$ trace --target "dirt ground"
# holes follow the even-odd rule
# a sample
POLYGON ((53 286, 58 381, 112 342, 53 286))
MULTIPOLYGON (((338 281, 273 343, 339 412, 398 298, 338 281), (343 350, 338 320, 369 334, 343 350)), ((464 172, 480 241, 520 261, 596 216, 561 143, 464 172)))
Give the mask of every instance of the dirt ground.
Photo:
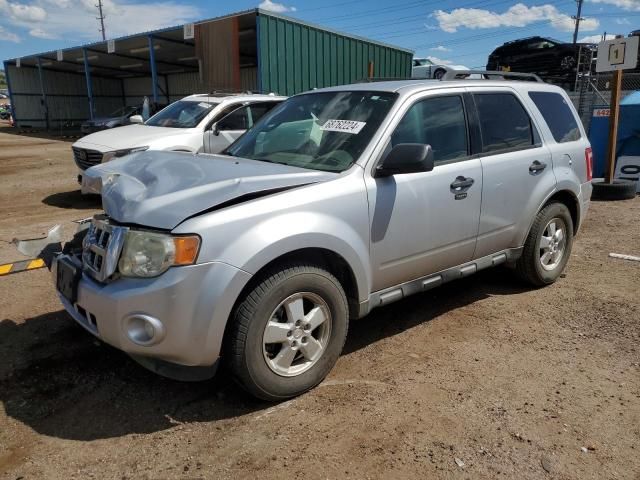
MULTIPOLYGON (((148 373, 123 354, 103 344, 75 326, 59 305, 47 269, 0 277, 0 479, 162 479, 287 478, 324 479, 362 478, 477 479, 640 479, 640 263, 609 258, 610 252, 640 255, 640 198, 624 202, 593 204, 587 221, 577 239, 565 278, 541 291, 522 286, 505 270, 491 270, 373 312, 369 317, 352 323, 345 351, 327 381, 298 399, 276 405, 255 401, 237 388, 223 372, 209 382, 190 384, 170 381, 148 373)), ((91 215, 99 209, 99 200, 79 196, 68 142, 0 133, 0 263, 21 259, 9 243, 13 237, 30 238, 59 222, 71 233, 71 221, 91 215)))

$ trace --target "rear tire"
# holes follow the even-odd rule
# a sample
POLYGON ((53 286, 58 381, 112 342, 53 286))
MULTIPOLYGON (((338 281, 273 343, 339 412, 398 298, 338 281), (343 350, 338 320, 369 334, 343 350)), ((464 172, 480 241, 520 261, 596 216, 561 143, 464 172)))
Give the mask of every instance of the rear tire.
POLYGON ((615 179, 611 184, 603 181, 596 181, 592 182, 593 189, 591 198, 595 200, 622 200, 635 198, 636 194, 636 183, 632 181, 620 179, 615 179))
POLYGON ((439 80, 441 80, 444 75, 446 74, 446 70, 439 68, 441 69, 437 69, 434 73, 434 79, 439 80))
POLYGON ((561 275, 570 257, 573 241, 573 222, 568 208, 563 204, 554 202, 547 205, 537 214, 524 246, 523 252, 516 264, 516 272, 523 280, 537 287, 553 284, 561 275))
POLYGON ((270 401, 281 401, 301 394, 319 384, 334 366, 343 348, 348 329, 348 305, 346 295, 338 280, 326 270, 310 265, 296 263, 283 266, 268 273, 241 299, 232 316, 225 347, 227 365, 238 383, 247 391, 258 398, 270 401))

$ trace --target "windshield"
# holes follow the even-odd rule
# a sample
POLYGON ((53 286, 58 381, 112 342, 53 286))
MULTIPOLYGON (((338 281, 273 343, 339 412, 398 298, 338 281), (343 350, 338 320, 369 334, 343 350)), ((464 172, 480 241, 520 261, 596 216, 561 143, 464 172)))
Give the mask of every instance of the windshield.
POLYGON ((212 109, 219 104, 203 101, 177 101, 162 110, 145 122, 145 125, 150 126, 180 128, 192 128, 197 126, 208 114, 212 109))
POLYGON ((292 97, 268 113, 251 129, 224 152, 229 155, 311 169, 338 172, 346 170, 357 160, 375 133, 397 98, 397 94, 386 92, 356 91, 312 93, 292 97))

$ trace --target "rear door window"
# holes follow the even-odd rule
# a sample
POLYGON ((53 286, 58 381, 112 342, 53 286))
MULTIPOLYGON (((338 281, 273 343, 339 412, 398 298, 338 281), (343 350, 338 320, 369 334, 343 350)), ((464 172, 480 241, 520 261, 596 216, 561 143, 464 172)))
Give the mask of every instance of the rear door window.
POLYGON ((549 92, 529 92, 529 95, 542 115, 550 130, 556 142, 561 143, 576 141, 581 138, 580 130, 577 122, 567 102, 563 96, 557 93, 549 92))
POLYGON ((478 113, 481 132, 483 153, 498 153, 502 151, 519 150, 536 146, 538 137, 527 112, 518 99, 512 93, 475 93, 474 97, 478 113))

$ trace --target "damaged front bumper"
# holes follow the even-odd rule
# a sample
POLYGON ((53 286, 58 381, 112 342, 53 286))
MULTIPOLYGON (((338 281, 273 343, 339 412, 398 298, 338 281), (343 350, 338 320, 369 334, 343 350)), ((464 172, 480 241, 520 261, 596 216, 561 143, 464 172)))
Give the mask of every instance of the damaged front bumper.
POLYGON ((60 299, 64 307, 74 320, 92 334, 109 344, 129 354, 146 367, 166 376, 177 377, 166 372, 167 364, 194 367, 211 367, 218 360, 224 329, 235 299, 250 277, 248 273, 226 264, 215 262, 172 268, 158 277, 146 279, 120 278, 108 283, 97 282, 82 271, 82 265, 78 257, 71 255, 60 255, 53 260, 52 270, 60 299), (61 283, 61 269, 72 269, 79 268, 74 294, 70 294, 61 283))

